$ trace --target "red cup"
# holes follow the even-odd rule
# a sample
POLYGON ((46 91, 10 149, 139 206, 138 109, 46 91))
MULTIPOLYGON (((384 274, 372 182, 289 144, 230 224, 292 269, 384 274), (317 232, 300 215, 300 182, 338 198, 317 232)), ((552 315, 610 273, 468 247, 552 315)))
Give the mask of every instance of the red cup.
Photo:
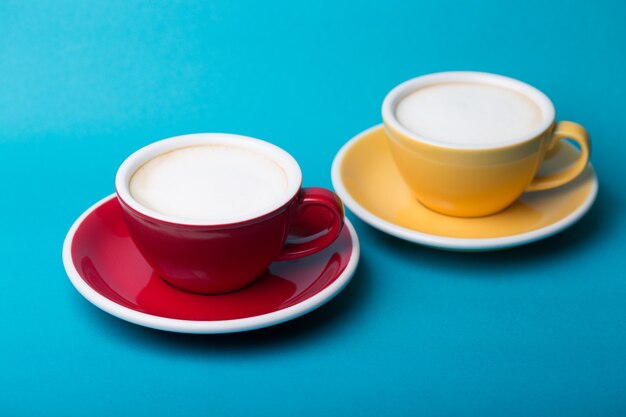
POLYGON ((302 173, 295 159, 285 151, 267 142, 239 135, 209 133, 180 136, 156 142, 135 152, 122 163, 116 175, 116 190, 130 235, 139 250, 147 261, 164 280, 176 288, 195 293, 212 294, 231 292, 247 286, 260 276, 273 261, 289 260, 308 256, 329 246, 337 237, 342 229, 344 215, 342 202, 333 192, 322 188, 301 188, 302 173), (272 207, 245 217, 234 218, 226 223, 214 223, 209 220, 192 221, 163 214, 147 208, 134 199, 129 190, 129 183, 135 171, 152 158, 175 149, 198 145, 224 145, 244 148, 267 156, 279 165, 287 175, 287 192, 273 203, 272 207), (295 241, 287 240, 290 235, 298 235, 295 241), (303 231, 308 231, 313 235, 303 236, 303 231))

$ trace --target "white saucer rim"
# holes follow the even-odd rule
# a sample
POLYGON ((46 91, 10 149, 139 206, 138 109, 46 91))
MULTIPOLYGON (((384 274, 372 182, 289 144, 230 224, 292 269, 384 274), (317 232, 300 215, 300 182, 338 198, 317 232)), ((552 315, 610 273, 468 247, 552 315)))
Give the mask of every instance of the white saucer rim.
POLYGON ((105 297, 95 290, 84 281, 74 265, 71 253, 71 247, 76 231, 86 218, 99 207, 117 196, 114 193, 97 202, 90 207, 77 218, 70 228, 64 240, 62 257, 65 270, 72 284, 80 294, 97 307, 110 314, 126 321, 142 326, 160 330, 183 333, 210 334, 232 333, 258 329, 275 325, 297 318, 314 310, 329 301, 342 291, 351 279, 357 267, 360 255, 360 243, 354 227, 346 217, 345 224, 349 231, 352 242, 351 256, 344 270, 335 281, 318 293, 292 306, 273 312, 257 316, 228 320, 200 321, 176 319, 157 316, 137 311, 121 305, 105 297))
POLYGON ((483 251, 504 249, 534 242, 551 236, 571 226, 583 217, 589 210, 597 197, 598 189, 598 180, 593 167, 589 164, 593 177, 592 187, 584 202, 574 211, 562 219, 547 226, 528 232, 501 237, 489 238, 462 238, 439 236, 417 231, 399 226, 381 218, 372 213, 356 201, 347 190, 343 183, 340 172, 340 168, 346 154, 351 147, 364 137, 379 129, 383 128, 383 124, 378 124, 359 133, 342 146, 334 158, 331 169, 331 178, 334 189, 347 207, 359 218, 373 227, 381 231, 404 240, 439 249, 462 251, 483 251))

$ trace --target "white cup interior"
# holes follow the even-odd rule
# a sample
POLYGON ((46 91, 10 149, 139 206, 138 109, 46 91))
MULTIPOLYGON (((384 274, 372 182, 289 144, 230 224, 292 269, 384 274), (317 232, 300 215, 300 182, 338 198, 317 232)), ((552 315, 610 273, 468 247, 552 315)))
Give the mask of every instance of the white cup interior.
POLYGON ((131 154, 121 165, 116 173, 115 185, 118 196, 129 206, 136 211, 152 218, 171 223, 190 225, 214 225, 238 223, 262 216, 280 208, 292 199, 301 187, 302 177, 299 165, 291 155, 282 149, 270 143, 257 139, 240 135, 221 133, 200 133, 174 137, 158 141, 144 147, 131 154), (244 216, 235 215, 225 221, 215 222, 208 220, 191 220, 163 214, 142 205, 130 193, 129 186, 132 176, 143 164, 160 155, 177 149, 200 145, 216 145, 231 146, 245 149, 256 152, 269 158, 279 165, 285 173, 287 181, 286 192, 271 205, 258 212, 248 213, 244 216))
POLYGON ((383 120, 405 136, 417 141, 427 143, 439 147, 465 149, 482 149, 497 148, 523 142, 539 135, 548 129, 555 119, 555 109, 549 98, 539 90, 521 81, 504 76, 490 73, 465 71, 450 71, 430 74, 411 79, 398 85, 387 94, 383 102, 382 108, 383 120), (540 124, 531 132, 515 138, 495 144, 467 143, 460 144, 437 141, 416 134, 403 126, 396 117, 396 107, 401 100, 412 92, 428 86, 452 82, 462 82, 491 85, 506 88, 524 95, 535 102, 541 110, 543 118, 540 124))

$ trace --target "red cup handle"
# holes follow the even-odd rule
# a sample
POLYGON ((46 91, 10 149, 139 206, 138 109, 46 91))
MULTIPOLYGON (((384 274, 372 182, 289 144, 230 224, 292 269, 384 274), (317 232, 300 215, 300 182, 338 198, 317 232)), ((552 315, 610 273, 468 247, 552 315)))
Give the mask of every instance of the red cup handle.
POLYGON ((281 261, 290 260, 307 256, 315 253, 327 247, 335 241, 342 229, 344 220, 344 211, 342 202, 336 194, 329 190, 317 187, 303 188, 290 223, 290 230, 297 229, 299 224, 303 224, 308 209, 314 206, 321 207, 328 211, 330 215, 330 219, 324 219, 324 224, 319 225, 323 231, 312 236, 305 237, 303 242, 290 243, 286 243, 281 252, 276 260, 281 261))

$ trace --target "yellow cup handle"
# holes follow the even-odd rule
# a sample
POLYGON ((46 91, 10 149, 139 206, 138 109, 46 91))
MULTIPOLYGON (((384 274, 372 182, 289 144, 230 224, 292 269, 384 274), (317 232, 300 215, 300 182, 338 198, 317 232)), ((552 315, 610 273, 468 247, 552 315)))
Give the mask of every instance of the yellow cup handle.
POLYGON ((553 148, 559 140, 566 139, 570 139, 576 142, 580 147, 581 152, 579 157, 575 164, 569 168, 561 172, 546 176, 534 178, 532 182, 528 185, 525 191, 539 191, 554 188, 562 185, 573 180, 584 170, 588 163, 591 149, 590 139, 588 133, 584 127, 576 123, 568 121, 562 121, 557 123, 549 146, 549 150, 553 148))

